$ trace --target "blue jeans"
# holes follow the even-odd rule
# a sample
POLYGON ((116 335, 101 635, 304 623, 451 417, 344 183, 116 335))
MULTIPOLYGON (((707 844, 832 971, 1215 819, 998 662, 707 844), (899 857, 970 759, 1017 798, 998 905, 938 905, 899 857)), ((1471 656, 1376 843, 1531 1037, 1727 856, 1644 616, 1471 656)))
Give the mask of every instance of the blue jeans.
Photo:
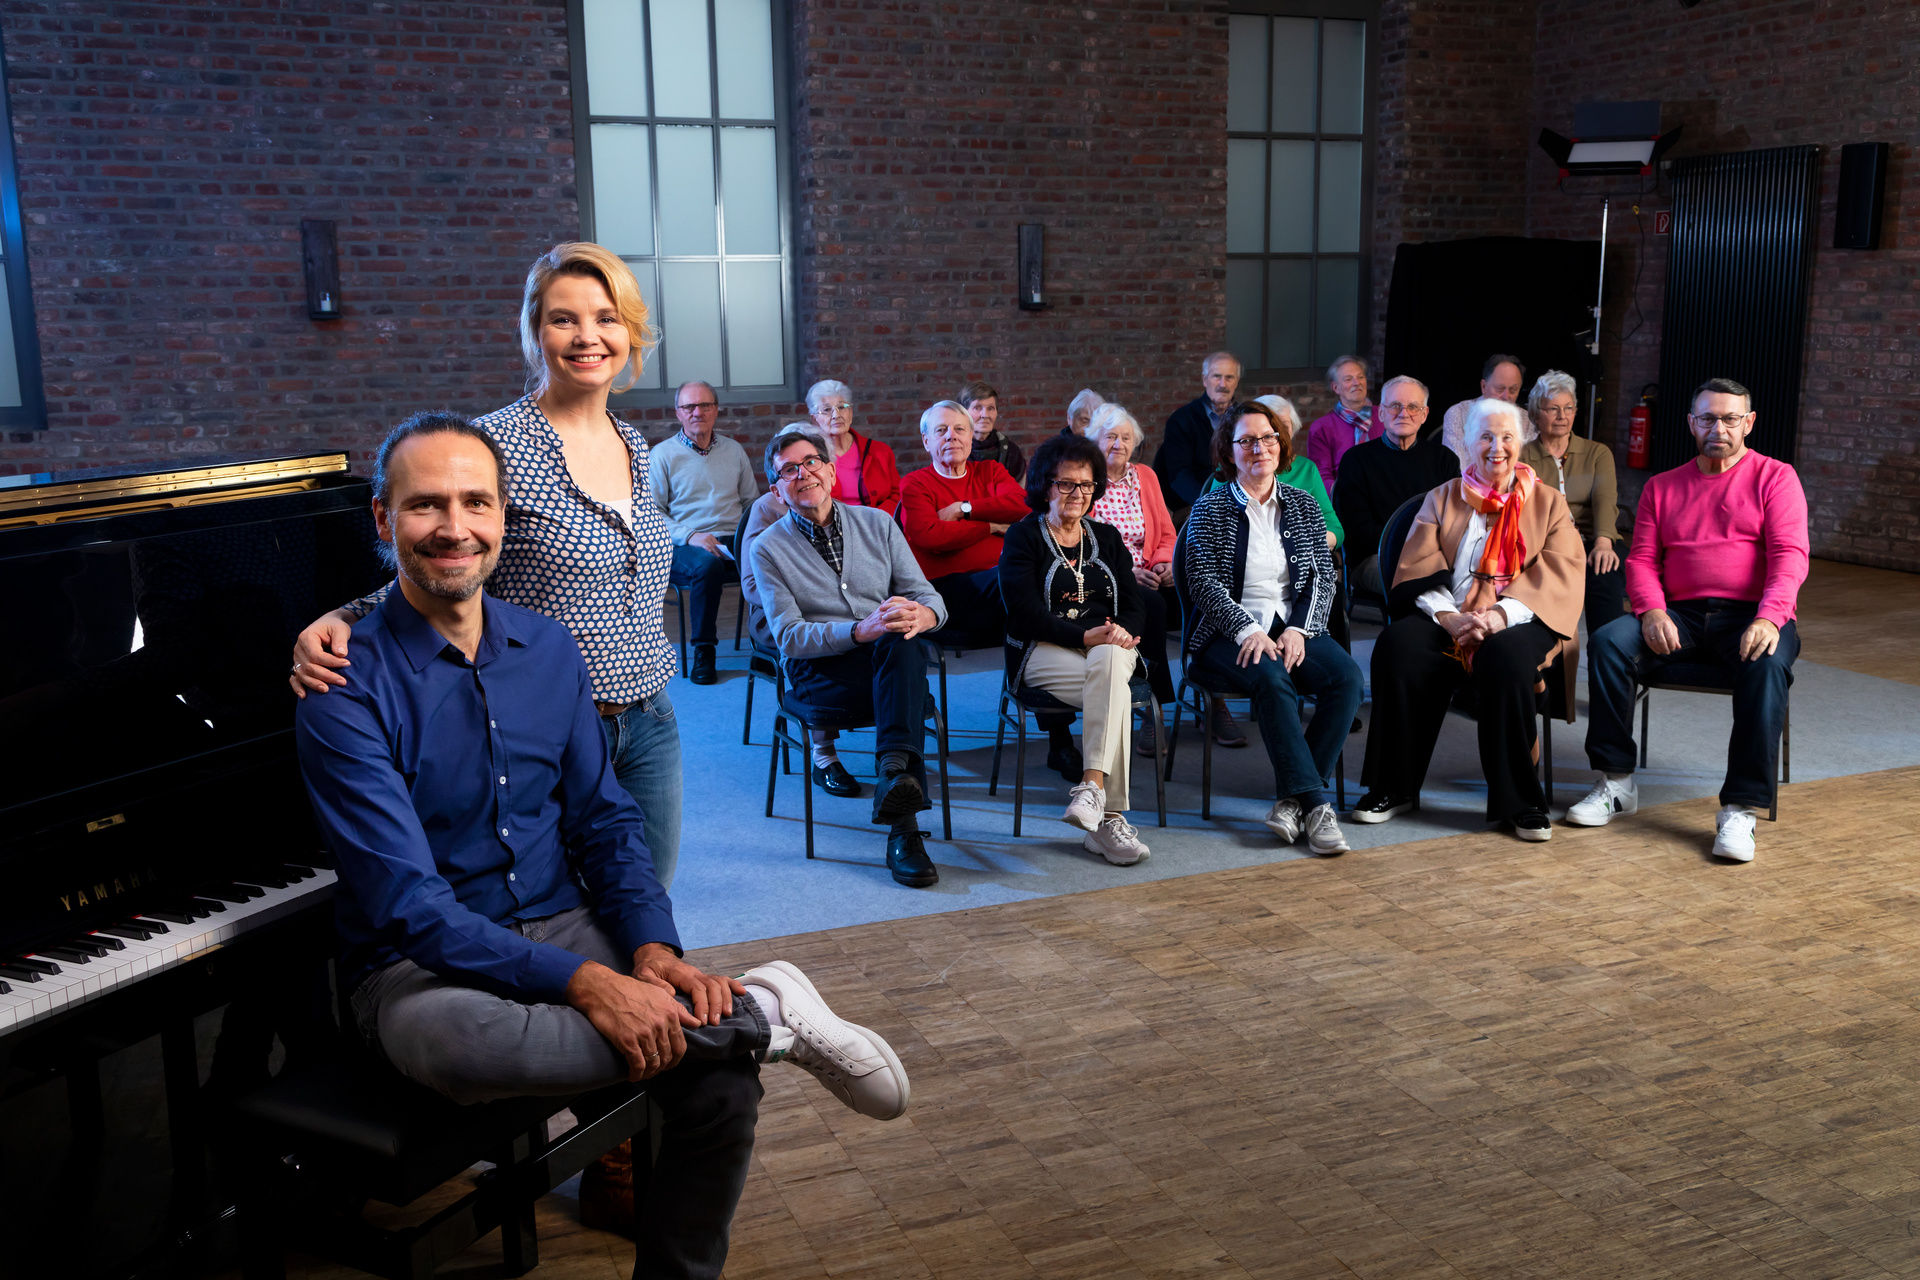
POLYGON ((1330 801, 1325 781, 1332 773, 1362 699, 1363 677, 1353 658, 1328 635, 1306 639, 1304 660, 1290 673, 1279 660, 1265 660, 1241 668, 1236 661, 1239 646, 1229 637, 1216 637, 1194 661, 1197 675, 1210 687, 1227 689, 1250 697, 1254 717, 1273 766, 1277 798, 1294 798, 1307 808, 1330 801), (1300 721, 1300 695, 1310 694, 1317 700, 1314 714, 1303 732, 1300 721))
POLYGON ((1590 725, 1586 743, 1593 768, 1614 773, 1633 773, 1637 760, 1633 727, 1635 676, 1658 677, 1664 669, 1675 666, 1706 667, 1698 684, 1724 683, 1732 686, 1733 722, 1719 803, 1766 809, 1770 803, 1794 662, 1800 649, 1793 621, 1782 625, 1775 653, 1744 662, 1738 654, 1739 638, 1755 618, 1757 603, 1720 599, 1668 602, 1667 611, 1679 633, 1682 648, 1663 658, 1645 645, 1639 619, 1625 614, 1590 636, 1589 667, 1590 725))
POLYGON ((656 875, 662 887, 670 891, 678 859, 682 822, 682 776, 681 749, 673 703, 665 690, 636 704, 617 716, 602 716, 601 721, 617 781, 637 802, 643 814, 645 839, 652 855, 656 875))
MULTIPOLYGON (((682 637, 695 644, 716 644, 717 613, 722 592, 727 583, 738 580, 738 573, 733 561, 709 553, 698 547, 682 544, 674 546, 670 583, 687 593, 691 637, 682 637)), ((731 536, 723 536, 718 539, 722 546, 731 546, 731 536)))

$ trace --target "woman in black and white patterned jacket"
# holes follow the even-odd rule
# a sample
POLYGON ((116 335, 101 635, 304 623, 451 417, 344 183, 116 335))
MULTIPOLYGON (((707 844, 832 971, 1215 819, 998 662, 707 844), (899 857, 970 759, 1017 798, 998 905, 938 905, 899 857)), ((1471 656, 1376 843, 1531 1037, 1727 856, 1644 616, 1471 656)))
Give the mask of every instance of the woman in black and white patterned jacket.
POLYGON ((1348 850, 1325 786, 1362 698, 1362 675, 1352 657, 1326 633, 1336 588, 1324 517, 1314 497, 1275 479, 1291 460, 1291 436, 1271 410, 1255 401, 1233 405, 1213 440, 1213 461, 1223 486, 1203 495, 1194 505, 1181 536, 1185 591, 1194 614, 1184 651, 1195 675, 1209 687, 1248 696, 1273 766, 1277 799, 1264 822, 1288 845, 1305 833, 1310 851, 1324 857, 1348 850), (1298 701, 1303 693, 1316 698, 1315 714, 1303 734, 1298 701))

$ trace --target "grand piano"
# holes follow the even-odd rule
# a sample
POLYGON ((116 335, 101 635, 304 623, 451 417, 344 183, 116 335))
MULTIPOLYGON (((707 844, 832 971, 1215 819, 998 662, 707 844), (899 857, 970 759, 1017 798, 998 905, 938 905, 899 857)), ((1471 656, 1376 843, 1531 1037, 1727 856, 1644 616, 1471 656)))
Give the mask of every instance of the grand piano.
POLYGON ((173 1183, 172 1240, 191 1238, 218 1209, 206 1187, 201 1065, 192 1027, 196 1015, 229 1005, 220 1048, 243 1080, 264 1073, 266 1048, 304 1004, 324 1006, 325 961, 332 950, 331 873, 300 781, 292 743, 293 696, 285 683, 293 637, 309 620, 383 582, 365 481, 349 476, 345 454, 214 461, 160 471, 0 477, 0 979, 0 1098, 64 1078, 75 1143, 101 1141, 100 1060, 158 1035, 165 1067, 173 1183))

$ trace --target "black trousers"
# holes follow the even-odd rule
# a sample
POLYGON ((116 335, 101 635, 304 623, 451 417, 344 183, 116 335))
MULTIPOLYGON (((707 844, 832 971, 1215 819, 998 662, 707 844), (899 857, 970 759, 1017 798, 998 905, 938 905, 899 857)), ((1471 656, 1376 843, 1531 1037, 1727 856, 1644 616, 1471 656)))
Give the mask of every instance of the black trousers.
POLYGON ((1138 590, 1146 613, 1139 651, 1146 657, 1150 689, 1164 706, 1173 702, 1175 694, 1167 653, 1169 618, 1177 612, 1177 600, 1172 589, 1153 589, 1142 586, 1138 590))
POLYGON ((818 728, 838 728, 871 722, 875 727, 875 755, 898 749, 909 755, 909 769, 925 794, 928 786, 922 753, 924 748, 927 656, 921 642, 891 631, 871 644, 862 644, 845 653, 817 659, 787 659, 785 665, 792 700, 819 711, 818 719, 809 716, 809 723, 818 728))
POLYGON ((1624 613, 1624 560, 1608 573, 1597 573, 1590 568, 1586 572, 1584 607, 1587 632, 1590 639, 1608 624, 1624 613))
POLYGON ((984 643, 999 644, 1003 642, 1006 630, 1006 614, 999 583, 998 566, 966 573, 946 575, 930 582, 948 607, 948 628, 979 639, 984 643))
POLYGON ((1390 794, 1418 797, 1452 696, 1461 685, 1472 685, 1477 710, 1480 760, 1488 788, 1487 817, 1499 821, 1528 810, 1546 810, 1547 800, 1531 756, 1537 732, 1534 685, 1539 678, 1538 668, 1559 638, 1538 620, 1500 631, 1478 648, 1471 673, 1447 653, 1452 641, 1444 629, 1421 612, 1389 625, 1376 642, 1371 663, 1374 708, 1367 739, 1362 785, 1390 794))

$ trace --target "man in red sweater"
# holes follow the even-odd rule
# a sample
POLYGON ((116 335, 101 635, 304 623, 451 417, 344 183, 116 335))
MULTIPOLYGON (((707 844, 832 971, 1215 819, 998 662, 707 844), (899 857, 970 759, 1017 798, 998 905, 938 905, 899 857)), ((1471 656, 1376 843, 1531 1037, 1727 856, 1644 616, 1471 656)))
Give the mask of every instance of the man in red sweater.
POLYGON ((1730 379, 1703 382, 1692 398, 1688 422, 1700 452, 1694 461, 1650 479, 1640 498, 1624 574, 1631 617, 1617 618, 1589 638, 1590 726, 1586 741, 1591 763, 1602 775, 1590 794, 1567 813, 1573 825, 1598 826, 1637 807, 1632 730, 1636 678, 1666 674, 1680 683, 1733 686, 1733 723, 1713 854, 1739 863, 1753 860, 1756 810, 1770 805, 1793 665, 1799 649, 1794 621, 1798 590, 1808 574, 1810 548, 1806 497, 1794 468, 1745 447, 1755 419, 1748 390, 1730 379))
POLYGON ((1005 634, 1005 612, 999 589, 998 568, 1006 527, 1029 514, 1025 493, 1000 463, 970 459, 973 426, 966 410, 950 399, 930 406, 920 418, 921 438, 933 465, 908 474, 901 481, 900 519, 908 542, 922 570, 947 605, 951 626, 998 642, 1005 634))

